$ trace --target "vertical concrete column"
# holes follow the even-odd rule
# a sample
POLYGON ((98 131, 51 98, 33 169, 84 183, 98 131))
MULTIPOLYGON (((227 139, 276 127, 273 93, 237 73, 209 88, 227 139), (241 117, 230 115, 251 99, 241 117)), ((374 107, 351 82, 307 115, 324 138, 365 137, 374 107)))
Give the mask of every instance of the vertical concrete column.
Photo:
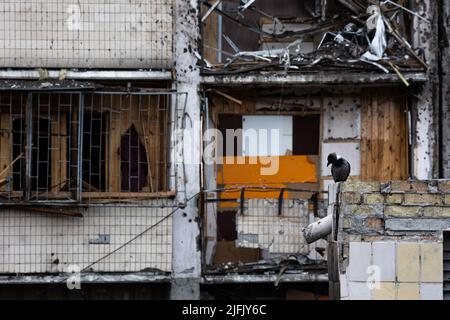
POLYGON ((428 23, 418 18, 414 18, 412 44, 413 48, 423 48, 426 60, 429 66, 428 72, 429 80, 423 87, 418 99, 415 104, 415 139, 413 142, 413 173, 415 177, 422 180, 431 179, 438 175, 438 148, 437 144, 438 136, 438 98, 437 57, 437 52, 438 48, 437 39, 437 9, 436 1, 428 0, 424 0, 416 3, 418 13, 428 18, 432 23, 428 23))
MULTIPOLYGON (((199 285, 201 274, 201 261, 199 209, 197 205, 198 194, 200 190, 201 133, 201 103, 199 94, 200 74, 195 53, 198 49, 200 34, 198 15, 199 5, 198 0, 175 0, 175 34, 174 38, 175 62, 175 84, 177 92, 187 92, 187 103, 184 112, 177 112, 177 123, 182 130, 181 134, 176 135, 177 150, 176 163, 177 168, 176 185, 178 192, 177 198, 179 202, 186 205, 173 216, 172 273, 173 278, 171 292, 171 299, 199 299, 200 291, 199 285)), ((185 96, 178 95, 178 110, 184 109, 185 96)))
POLYGON ((442 5, 441 30, 442 34, 441 45, 441 63, 442 79, 441 77, 442 95, 441 97, 442 101, 442 115, 441 123, 442 127, 441 148, 442 170, 443 178, 450 179, 450 86, 448 85, 450 82, 450 18, 450 2, 446 0, 442 0, 442 5))

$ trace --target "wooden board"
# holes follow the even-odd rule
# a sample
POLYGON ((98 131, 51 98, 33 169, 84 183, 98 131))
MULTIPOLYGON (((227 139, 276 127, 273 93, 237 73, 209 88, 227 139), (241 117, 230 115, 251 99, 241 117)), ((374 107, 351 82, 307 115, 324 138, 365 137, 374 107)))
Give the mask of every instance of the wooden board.
POLYGON ((167 121, 168 114, 166 114, 165 108, 160 108, 162 104, 167 102, 162 97, 156 96, 151 96, 116 95, 101 99, 96 95, 93 104, 103 104, 102 110, 114 110, 110 114, 106 144, 107 148, 106 153, 108 155, 106 160, 108 190, 112 192, 120 192, 121 181, 120 172, 120 148, 121 138, 133 124, 139 135, 140 140, 146 149, 147 155, 149 175, 148 184, 143 191, 147 191, 154 192, 168 189, 166 171, 161 169, 167 167, 167 142, 167 121))
MULTIPOLYGON (((0 116, 0 172, 4 170, 10 164, 12 160, 11 158, 12 126, 10 119, 10 115, 7 113, 1 113, 0 116)), ((0 179, 6 178, 10 175, 11 171, 7 171, 0 179)), ((3 185, 0 190, 6 190, 6 185, 3 185)))
POLYGON ((254 262, 260 260, 260 250, 251 248, 237 248, 234 241, 218 241, 215 253, 214 260, 214 265, 219 265, 224 263, 233 262, 239 263, 254 262))
MULTIPOLYGON (((218 63, 218 52, 211 48, 216 48, 217 50, 218 44, 218 14, 214 10, 207 18, 207 19, 202 25, 202 29, 203 33, 202 37, 204 46, 203 51, 203 55, 206 60, 211 63, 218 63)), ((202 6, 202 17, 208 10, 207 6, 202 6)), ((208 3, 213 4, 218 0, 209 0, 208 3)))
POLYGON ((67 113, 61 113, 58 119, 58 114, 52 114, 51 118, 51 183, 52 191, 60 191, 67 179, 67 138, 68 134, 67 129, 67 113))
POLYGON ((394 91, 372 91, 364 95, 361 113, 361 179, 367 181, 377 181, 404 180, 408 178, 408 137, 407 114, 407 106, 405 98, 397 95, 394 91))
MULTIPOLYGON (((12 131, 10 117, 8 113, 0 113, 0 151, 1 149, 0 158, 0 171, 2 171, 12 162, 11 155, 11 143, 12 137, 11 133, 12 131)), ((1 178, 7 178, 12 171, 8 171, 1 178)), ((3 185, 0 190, 6 190, 6 185, 3 185)))

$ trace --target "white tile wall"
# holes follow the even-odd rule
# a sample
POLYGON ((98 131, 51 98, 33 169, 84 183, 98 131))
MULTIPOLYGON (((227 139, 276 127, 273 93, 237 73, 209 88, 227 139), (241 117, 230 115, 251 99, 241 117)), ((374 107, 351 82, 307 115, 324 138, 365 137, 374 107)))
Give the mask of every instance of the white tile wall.
POLYGON ((395 249, 396 247, 395 242, 375 242, 372 244, 373 254, 373 265, 379 267, 380 273, 380 281, 395 281, 396 275, 396 253, 395 249))
POLYGON ((420 288, 420 296, 422 300, 443 300, 443 284, 441 283, 421 283, 420 288))
POLYGON ((134 1, 122 0, 105 1, 101 0, 29 0, 25 1, 5 0, 0 2, 0 19, 3 23, 0 28, 0 67, 93 68, 169 68, 172 62, 173 4, 171 0, 134 1))
MULTIPOLYGON (((82 269, 93 262, 109 253, 170 214, 173 208, 169 207, 164 208, 96 207, 85 211, 82 218, 61 217, 14 210, 2 210, 0 217, 0 253, 0 273, 40 273, 65 271, 68 265, 76 264, 82 269), (110 244, 90 244, 89 241, 98 238, 100 234, 106 234, 110 236, 110 244)), ((132 272, 150 268, 158 269, 164 271, 171 271, 172 245, 172 220, 169 218, 163 222, 109 257, 92 267, 94 271, 103 272, 132 272)), ((157 200, 152 203, 157 205, 174 206, 173 202, 169 200, 157 200)))
MULTIPOLYGON (((388 299, 443 300, 442 265, 442 243, 426 243, 391 241, 382 241, 380 242, 350 242, 349 263, 345 273, 340 275, 341 289, 342 298, 351 300, 376 299, 381 300, 388 299), (370 288, 367 283, 368 278, 377 275, 367 273, 367 268, 372 265, 380 267, 379 288, 370 288), (423 263, 427 266, 426 271, 430 274, 435 274, 434 281, 424 282, 429 279, 420 279, 418 270, 423 263), (423 246, 422 250, 418 249, 423 246)), ((424 272, 423 266, 420 272, 424 272)))
POLYGON ((355 282, 349 281, 348 285, 349 295, 349 299, 352 300, 371 300, 372 298, 372 290, 368 287, 366 282, 355 282))
POLYGON ((365 283, 369 276, 367 272, 368 267, 372 265, 372 244, 367 242, 350 242, 349 247, 349 264, 347 272, 348 277, 349 281, 361 281, 365 283))

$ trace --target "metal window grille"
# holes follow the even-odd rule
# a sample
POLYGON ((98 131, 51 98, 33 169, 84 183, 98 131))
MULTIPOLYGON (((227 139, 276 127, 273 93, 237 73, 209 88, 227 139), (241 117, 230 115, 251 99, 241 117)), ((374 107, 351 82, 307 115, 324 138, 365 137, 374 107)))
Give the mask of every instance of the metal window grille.
POLYGON ((171 131, 179 125, 175 123, 178 118, 171 115, 172 104, 180 99, 172 99, 180 94, 168 91, 156 92, 4 92, 0 93, 0 183, 0 203, 19 204, 93 204, 118 203, 125 204, 173 195, 174 191, 171 181, 176 173, 171 168, 172 164, 171 157, 175 144, 171 141, 171 131))

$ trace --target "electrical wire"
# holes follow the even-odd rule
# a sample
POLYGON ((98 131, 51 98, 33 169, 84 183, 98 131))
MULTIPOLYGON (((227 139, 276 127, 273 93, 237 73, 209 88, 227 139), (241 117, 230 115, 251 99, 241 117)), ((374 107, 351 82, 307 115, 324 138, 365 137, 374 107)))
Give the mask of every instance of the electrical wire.
MULTIPOLYGON (((95 265, 99 263, 112 255, 128 245, 136 240, 160 224, 175 214, 175 212, 181 209, 185 206, 179 206, 173 210, 167 215, 162 218, 154 224, 148 227, 144 230, 136 235, 132 238, 119 246, 115 249, 109 252, 85 267, 80 271, 80 274, 84 273, 89 270, 95 265)), ((184 204, 185 205, 192 200, 198 196, 203 192, 200 191, 188 198, 184 204)), ((72 274, 62 280, 55 283, 57 284, 61 284, 68 281, 72 275, 72 274)), ((48 290, 50 286, 49 286, 40 291, 43 293, 48 290)))

